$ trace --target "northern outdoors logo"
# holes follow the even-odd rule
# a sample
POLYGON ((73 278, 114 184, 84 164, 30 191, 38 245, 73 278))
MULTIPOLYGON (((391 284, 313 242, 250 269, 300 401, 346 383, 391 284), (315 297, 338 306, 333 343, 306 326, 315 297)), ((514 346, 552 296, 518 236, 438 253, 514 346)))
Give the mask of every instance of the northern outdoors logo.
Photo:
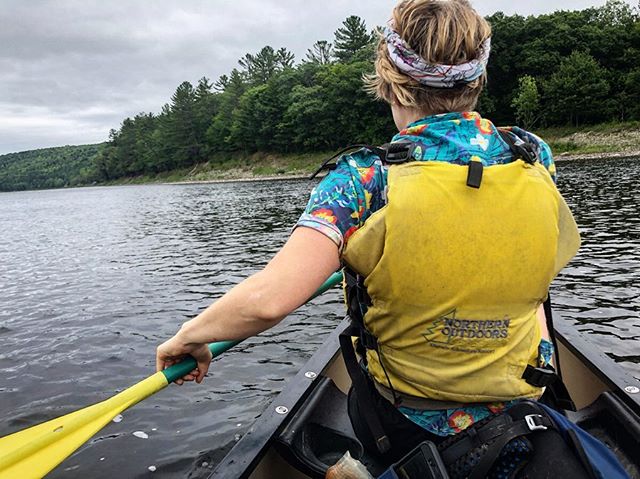
POLYGON ((489 340, 489 343, 482 341, 482 346, 487 346, 492 343, 504 342, 508 337, 509 333, 510 319, 506 317, 499 320, 472 320, 457 318, 456 314, 457 310, 453 309, 433 322, 423 335, 426 340, 431 346, 468 352, 488 353, 493 351, 489 349, 470 349, 480 340, 489 340))

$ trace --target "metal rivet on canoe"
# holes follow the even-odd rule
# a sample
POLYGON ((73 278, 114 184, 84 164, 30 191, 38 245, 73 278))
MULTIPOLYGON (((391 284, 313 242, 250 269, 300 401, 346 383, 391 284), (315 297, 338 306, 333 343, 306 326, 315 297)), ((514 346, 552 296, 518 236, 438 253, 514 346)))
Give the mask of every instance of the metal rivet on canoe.
POLYGON ((277 406, 275 409, 276 413, 283 415, 288 413, 289 409, 285 406, 277 406))
POLYGON ((310 379, 314 379, 318 376, 317 375, 315 372, 311 371, 307 371, 304 376, 310 379))
POLYGON ((628 386, 624 388, 626 392, 632 394, 636 394, 640 392, 640 388, 639 388, 635 386, 628 386))

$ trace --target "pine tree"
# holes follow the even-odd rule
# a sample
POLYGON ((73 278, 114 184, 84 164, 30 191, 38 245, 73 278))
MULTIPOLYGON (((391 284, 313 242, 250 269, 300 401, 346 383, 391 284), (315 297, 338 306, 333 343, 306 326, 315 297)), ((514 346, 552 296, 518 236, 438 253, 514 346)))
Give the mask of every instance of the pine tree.
POLYGON ((229 83, 229 77, 225 74, 224 74, 219 77, 219 79, 214 83, 213 87, 216 92, 224 92, 227 87, 229 83))
POLYGON ((194 114, 196 98, 194 89, 191 83, 184 81, 176 90, 171 99, 170 107, 166 121, 166 138, 165 142, 174 164, 178 167, 191 165, 201 159, 202 146, 198 140, 197 127, 194 114))
POLYGON ((318 40, 307 52, 306 57, 308 62, 321 65, 327 65, 332 63, 333 53, 333 45, 325 40, 318 40))
POLYGON ((359 52, 372 44, 374 38, 373 34, 368 32, 365 22, 359 16, 351 15, 343 22, 343 26, 335 32, 335 55, 338 60, 343 63, 348 63, 354 60, 359 52))
POLYGON ((194 107, 195 132, 198 143, 202 149, 201 160, 205 157, 207 152, 205 147, 207 130, 211 124, 218 110, 219 94, 212 92, 213 86, 207 77, 202 77, 199 81, 194 93, 194 98, 195 102, 194 107))
POLYGON ((248 86, 245 80, 245 75, 236 68, 234 68, 225 83, 224 92, 220 94, 217 107, 217 112, 206 133, 206 143, 209 150, 224 151, 230 150, 228 140, 230 134, 233 117, 234 112, 238 106, 240 99, 247 89, 248 86))
POLYGON ((278 68, 279 72, 293 67, 295 56, 292 52, 288 51, 286 48, 282 47, 276 52, 276 56, 278 68))

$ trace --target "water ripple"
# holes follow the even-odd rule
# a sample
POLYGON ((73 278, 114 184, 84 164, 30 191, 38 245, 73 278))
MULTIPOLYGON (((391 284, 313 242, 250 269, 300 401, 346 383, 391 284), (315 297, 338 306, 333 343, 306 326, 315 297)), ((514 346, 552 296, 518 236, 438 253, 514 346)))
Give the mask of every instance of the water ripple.
MULTIPOLYGON (((0 287, 3 293, 0 297, 0 401, 3 413, 0 423, 0 435, 65 414, 109 397, 152 373, 156 344, 174 333, 182 322, 199 312, 244 277, 260 269, 283 244, 304 205, 312 185, 303 181, 206 185, 113 187, 0 194, 0 287)), ((150 464, 156 466, 155 477, 205 477, 248 427, 337 324, 343 315, 341 296, 337 289, 313 300, 274 329, 246 341, 213 361, 208 379, 200 386, 170 387, 125 412, 122 422, 108 424, 93 440, 51 474, 52 478, 148 477, 150 464), (132 436, 133 431, 142 431, 150 436, 144 441, 132 436)), ((584 239, 580 254, 555 281, 553 300, 568 322, 591 335, 592 341, 625 368, 640 377, 636 341, 640 336, 640 221, 635 206, 640 203, 640 190, 636 186, 640 170, 634 161, 562 163, 559 184, 576 215, 584 239)))

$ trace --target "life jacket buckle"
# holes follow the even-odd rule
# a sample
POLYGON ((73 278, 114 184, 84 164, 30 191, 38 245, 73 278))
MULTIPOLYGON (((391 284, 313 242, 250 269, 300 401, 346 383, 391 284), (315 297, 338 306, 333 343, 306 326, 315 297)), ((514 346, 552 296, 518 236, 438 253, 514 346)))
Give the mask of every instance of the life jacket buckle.
POLYGON ((386 144, 383 147, 386 153, 384 158, 382 158, 385 163, 390 164, 400 164, 412 161, 414 161, 413 155, 415 150, 418 145, 414 142, 408 141, 399 142, 386 144))
POLYGON ((524 417, 525 421, 530 431, 542 430, 546 430, 549 428, 543 424, 543 416, 539 414, 529 414, 524 417), (535 422, 538 418, 539 422, 535 422))
POLYGON ((550 367, 542 368, 536 368, 528 364, 522 376, 522 377, 527 383, 535 387, 546 387, 554 383, 558 378, 558 376, 554 369, 550 367))
POLYGON ((360 336, 360 340, 362 345, 365 349, 378 351, 378 342, 376 337, 368 331, 366 329, 362 328, 360 336))

